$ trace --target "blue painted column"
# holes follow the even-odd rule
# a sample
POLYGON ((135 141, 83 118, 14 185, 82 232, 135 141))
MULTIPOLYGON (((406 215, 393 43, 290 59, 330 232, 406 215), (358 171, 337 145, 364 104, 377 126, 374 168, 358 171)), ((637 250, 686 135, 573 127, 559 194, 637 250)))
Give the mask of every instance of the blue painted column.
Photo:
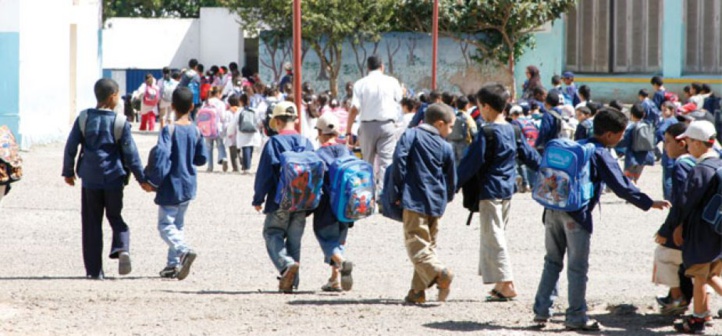
POLYGON ((685 28, 683 16, 684 2, 677 0, 664 0, 663 5, 662 50, 662 68, 663 76, 667 78, 678 78, 682 76, 684 53, 684 34, 685 28))
POLYGON ((0 107, 0 125, 7 125, 13 132, 20 143, 22 138, 18 132, 20 118, 19 113, 19 57, 20 53, 19 46, 19 0, 6 0, 0 2, 0 65, 0 107))

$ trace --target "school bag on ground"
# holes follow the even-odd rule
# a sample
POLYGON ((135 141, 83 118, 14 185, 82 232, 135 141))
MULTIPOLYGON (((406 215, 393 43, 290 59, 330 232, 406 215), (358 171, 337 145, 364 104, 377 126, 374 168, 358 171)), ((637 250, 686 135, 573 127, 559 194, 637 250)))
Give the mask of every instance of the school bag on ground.
POLYGON ((372 165, 351 155, 347 155, 336 159, 329 168, 330 192, 331 208, 336 218, 341 222, 353 222, 370 216, 374 213, 375 205, 375 187, 373 169, 372 165))
MULTIPOLYGON (((125 125, 127 119, 125 115, 120 114, 116 114, 113 125, 113 134, 115 142, 119 146, 120 141, 122 137, 125 125)), ((84 110, 79 113, 78 119, 78 123, 80 132, 83 137, 85 137, 86 127, 88 116, 88 110, 84 110)), ((126 165, 124 161, 124 157, 121 152, 120 156, 121 162, 126 173, 124 184, 128 186, 130 179, 130 169, 126 165)))
POLYGON ((313 210, 317 207, 320 201, 322 190, 325 166, 323 161, 315 152, 303 151, 305 147, 298 147, 291 151, 287 151, 280 154, 280 174, 279 181, 276 192, 275 201, 281 210, 292 212, 313 210))
POLYGON ((447 137, 447 141, 458 142, 467 140, 469 131, 468 119, 466 118, 466 114, 462 111, 458 111, 456 114, 455 122, 453 126, 452 131, 447 137))
POLYGON ((252 109, 248 107, 244 107, 244 109, 240 112, 238 122, 238 130, 242 133, 250 133, 252 134, 258 132, 256 125, 256 112, 252 109))
POLYGON ((201 134, 204 138, 208 138, 213 139, 219 136, 218 126, 216 116, 217 111, 214 107, 208 104, 204 104, 204 105, 198 112, 196 118, 196 123, 201 132, 201 134))
POLYGON ((577 142, 567 139, 554 139, 548 143, 543 154, 532 194, 533 199, 546 208, 567 212, 579 210, 588 204, 594 194, 594 188, 590 176, 590 160, 595 151, 595 145, 584 140, 577 142))
POLYGON ((0 185, 4 185, 10 183, 18 181, 22 178, 23 174, 22 165, 23 165, 23 161, 19 153, 19 147, 13 134, 7 126, 0 126, 0 185))
POLYGON ((146 87, 142 100, 143 104, 147 106, 153 106, 157 105, 160 99, 158 90, 155 88, 151 86, 146 85, 146 87))
POLYGON ((713 227, 716 233, 722 235, 722 167, 719 167, 707 164, 703 161, 700 165, 705 165, 716 170, 714 177, 717 181, 718 184, 716 192, 707 202, 703 208, 702 217, 703 220, 713 227))
POLYGON ((648 123, 643 121, 639 121, 634 127, 633 131, 632 147, 632 151, 638 152, 643 151, 651 151, 655 149, 655 136, 653 127, 648 123))

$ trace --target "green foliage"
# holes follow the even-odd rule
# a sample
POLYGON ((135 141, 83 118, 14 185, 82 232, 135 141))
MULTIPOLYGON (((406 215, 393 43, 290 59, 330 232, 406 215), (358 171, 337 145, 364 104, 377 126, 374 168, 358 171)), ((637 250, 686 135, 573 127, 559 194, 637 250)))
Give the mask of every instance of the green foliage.
POLYGON ((171 17, 190 18, 199 17, 200 7, 218 7, 224 5, 225 0, 103 0, 103 16, 104 20, 111 17, 139 17, 150 18, 171 17))

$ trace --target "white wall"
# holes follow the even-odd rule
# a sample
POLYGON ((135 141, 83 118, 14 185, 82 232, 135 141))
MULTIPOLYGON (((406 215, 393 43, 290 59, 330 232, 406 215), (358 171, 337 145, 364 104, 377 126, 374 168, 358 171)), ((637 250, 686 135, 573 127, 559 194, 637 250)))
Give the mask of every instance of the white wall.
POLYGON ((200 62, 204 64, 208 68, 212 65, 227 65, 232 61, 236 62, 242 67, 244 63, 243 33, 239 23, 240 19, 236 14, 230 13, 228 9, 224 8, 201 8, 200 19, 200 30, 201 34, 200 49, 200 62))

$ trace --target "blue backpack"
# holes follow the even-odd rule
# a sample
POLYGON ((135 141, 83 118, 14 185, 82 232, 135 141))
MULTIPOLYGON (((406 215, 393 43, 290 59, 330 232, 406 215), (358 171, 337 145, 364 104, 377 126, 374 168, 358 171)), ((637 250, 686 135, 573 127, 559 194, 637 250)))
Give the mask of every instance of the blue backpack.
POLYGON ((374 213, 375 205, 375 187, 373 169, 372 165, 354 156, 349 155, 336 159, 329 168, 330 190, 330 196, 332 212, 340 222, 353 222, 370 216, 374 213))
MULTIPOLYGON (((715 169, 715 178, 718 183, 717 192, 708 200, 703 209, 702 215, 702 219, 710 225, 716 233, 722 235, 722 168, 716 167, 708 164, 707 166, 715 169)), ((704 161, 701 165, 705 165, 704 161)))
POLYGON ((197 106, 199 105, 201 101, 200 96, 200 91, 199 84, 193 81, 189 81, 188 87, 191 91, 193 95, 193 103, 197 106))
MULTIPOLYGON (((391 163, 386 169, 384 177, 384 190, 379 197, 381 204, 381 214, 385 217, 399 222, 403 222, 403 209, 400 205, 395 203, 391 198, 391 194, 390 189, 395 188, 392 181, 391 177, 395 168, 395 164, 391 163)), ((398 190, 394 191, 398 194, 398 190)))
POLYGON ((275 201, 281 210, 292 212, 312 210, 318 206, 321 198, 324 174, 324 163, 320 157, 314 152, 302 152, 303 148, 295 148, 295 151, 287 151, 280 154, 280 176, 275 197, 275 201))
POLYGON ((567 139, 554 139, 548 143, 545 149, 533 189, 532 198, 546 208, 567 212, 579 210, 588 204, 594 194, 594 188, 590 178, 590 159, 595 150, 595 145, 583 141, 577 142, 567 139))

